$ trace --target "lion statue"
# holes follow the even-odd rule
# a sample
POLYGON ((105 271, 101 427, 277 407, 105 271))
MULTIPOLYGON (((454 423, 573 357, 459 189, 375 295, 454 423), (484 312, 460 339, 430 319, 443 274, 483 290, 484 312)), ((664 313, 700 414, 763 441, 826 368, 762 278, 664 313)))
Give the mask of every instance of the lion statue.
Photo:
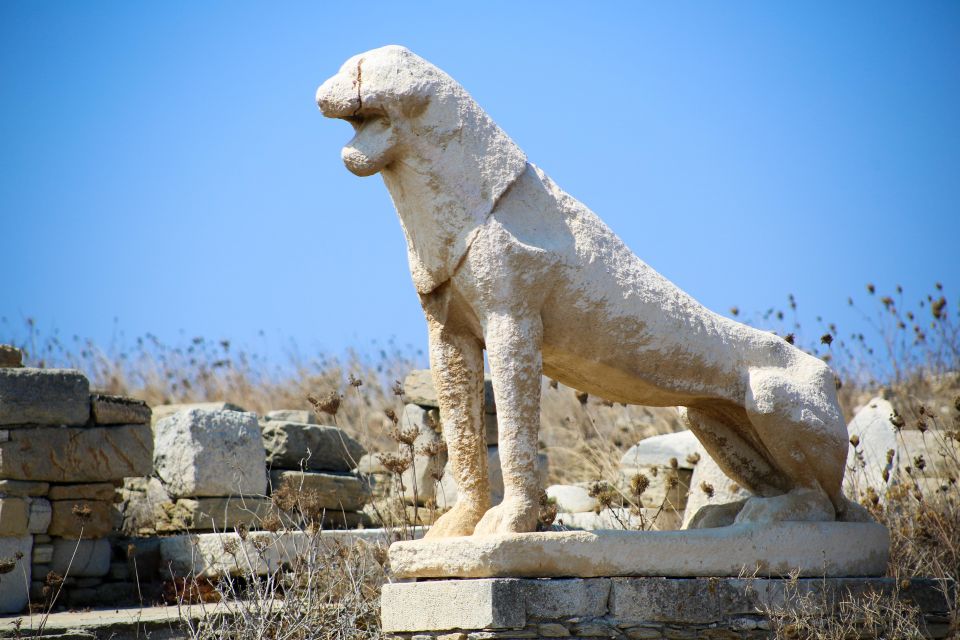
POLYGON ((316 91, 322 115, 349 121, 356 134, 341 152, 346 167, 359 177, 380 173, 395 205, 406 238, 410 270, 428 325, 430 359, 452 471, 459 488, 458 501, 428 532, 430 537, 535 531, 540 490, 536 468, 542 376, 546 375, 576 389, 619 403, 678 407, 685 422, 728 476, 752 493, 735 514, 735 523, 842 519, 851 506, 841 491, 848 442, 831 368, 781 338, 711 312, 639 259, 593 212, 550 181, 450 75, 403 47, 386 46, 352 57, 316 91), (490 506, 482 412, 484 348, 489 361, 498 415, 504 498, 498 506, 490 506))

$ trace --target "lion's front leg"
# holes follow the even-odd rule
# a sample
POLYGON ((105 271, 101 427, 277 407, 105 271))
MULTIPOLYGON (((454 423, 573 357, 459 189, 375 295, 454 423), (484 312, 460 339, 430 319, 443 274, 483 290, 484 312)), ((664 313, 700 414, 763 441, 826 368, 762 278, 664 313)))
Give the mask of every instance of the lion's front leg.
POLYGON ((490 364, 497 407, 500 458, 504 484, 504 498, 502 503, 486 512, 476 527, 475 534, 532 532, 537 527, 539 487, 536 467, 542 368, 542 325, 539 315, 518 316, 513 313, 493 313, 488 316, 485 339, 490 364))
POLYGON ((483 426, 483 364, 482 345, 475 337, 452 330, 428 313, 431 370, 438 397, 451 471, 458 487, 457 502, 451 510, 440 517, 425 536, 432 538, 471 535, 477 523, 490 505, 485 434, 483 426))

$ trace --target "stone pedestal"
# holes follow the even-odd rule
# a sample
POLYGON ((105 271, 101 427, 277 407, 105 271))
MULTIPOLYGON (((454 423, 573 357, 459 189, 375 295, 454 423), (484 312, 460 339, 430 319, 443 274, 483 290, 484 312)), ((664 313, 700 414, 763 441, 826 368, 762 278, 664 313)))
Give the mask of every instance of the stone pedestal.
POLYGON ((786 608, 803 596, 823 598, 825 603, 875 593, 892 595, 917 607, 923 616, 929 638, 945 638, 949 632, 946 622, 947 603, 935 581, 915 580, 899 585, 891 578, 820 578, 798 579, 618 577, 614 578, 523 579, 511 578, 462 579, 388 584, 383 587, 381 602, 382 629, 388 638, 400 639, 485 640, 507 638, 601 637, 627 639, 692 638, 772 638, 772 623, 763 611, 786 608))

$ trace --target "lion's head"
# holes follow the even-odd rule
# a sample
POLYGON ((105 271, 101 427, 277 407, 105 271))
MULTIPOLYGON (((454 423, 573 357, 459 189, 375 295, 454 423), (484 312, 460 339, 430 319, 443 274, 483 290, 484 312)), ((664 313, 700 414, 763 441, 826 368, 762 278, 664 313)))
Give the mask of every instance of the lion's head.
POLYGON ((411 272, 419 293, 428 293, 448 279, 470 243, 477 227, 485 221, 501 195, 526 168, 526 156, 458 83, 440 69, 401 46, 386 46, 351 57, 334 76, 325 81, 317 90, 317 103, 324 116, 346 120, 355 128, 355 135, 340 153, 347 168, 359 177, 381 173, 391 194, 407 238, 411 272))

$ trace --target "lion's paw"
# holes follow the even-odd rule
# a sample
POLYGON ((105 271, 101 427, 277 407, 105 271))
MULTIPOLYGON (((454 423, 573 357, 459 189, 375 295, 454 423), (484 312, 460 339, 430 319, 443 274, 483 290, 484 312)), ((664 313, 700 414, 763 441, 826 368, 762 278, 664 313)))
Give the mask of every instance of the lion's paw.
POLYGON ((474 531, 475 526, 482 516, 482 510, 469 508, 457 503, 452 509, 438 518, 425 534, 424 538, 438 538, 470 536, 474 531))
POLYGON ((505 499, 502 503, 488 510, 482 517, 474 530, 474 535, 480 535, 502 533, 521 533, 532 532, 536 530, 538 511, 536 503, 530 503, 518 500, 509 500, 505 499))

